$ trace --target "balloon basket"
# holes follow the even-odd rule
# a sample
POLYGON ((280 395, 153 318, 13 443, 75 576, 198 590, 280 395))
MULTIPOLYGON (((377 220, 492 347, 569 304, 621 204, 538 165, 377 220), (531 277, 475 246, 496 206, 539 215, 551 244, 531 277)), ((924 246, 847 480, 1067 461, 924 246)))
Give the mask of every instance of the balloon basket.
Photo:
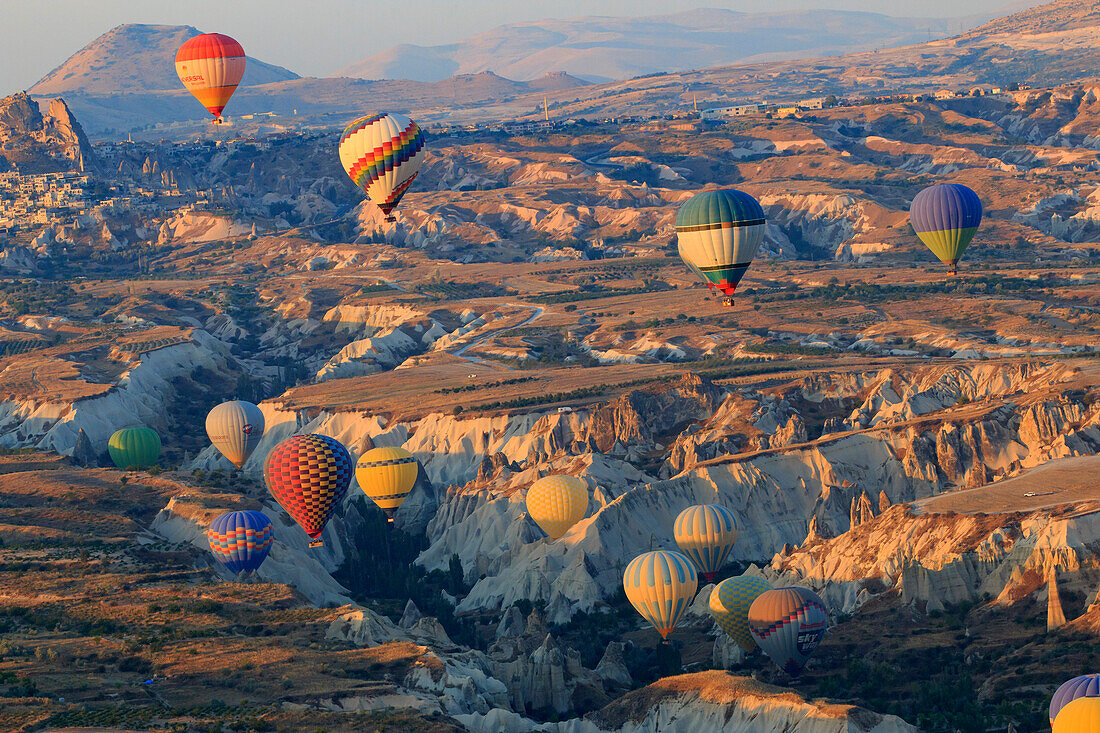
POLYGON ((733 297, 727 297, 723 299, 723 307, 733 307, 733 297))
POLYGON ((308 543, 309 548, 314 548, 323 546, 323 541, 319 539, 313 540, 308 543))

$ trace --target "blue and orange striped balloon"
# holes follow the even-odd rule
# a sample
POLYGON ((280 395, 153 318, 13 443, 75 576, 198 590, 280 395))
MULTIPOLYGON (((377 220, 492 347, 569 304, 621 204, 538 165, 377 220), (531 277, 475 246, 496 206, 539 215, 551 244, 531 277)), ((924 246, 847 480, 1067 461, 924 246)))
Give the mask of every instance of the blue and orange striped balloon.
POLYGON ((738 530, 734 514, 725 506, 714 504, 690 506, 677 516, 674 525, 674 538, 681 551, 691 559, 701 574, 710 582, 725 562, 734 546, 738 536, 738 530))
POLYGON ((207 535, 211 551, 230 571, 240 576, 248 575, 258 569, 269 554, 274 538, 273 524, 261 511, 227 512, 214 519, 207 531, 207 535))
POLYGON ((634 558, 628 565, 624 573, 624 588, 628 599, 641 616, 654 626, 663 639, 667 638, 689 606, 697 590, 698 580, 696 571, 690 560, 680 552, 662 550, 645 553, 634 558))
POLYGON ((935 184, 920 191, 914 199, 910 208, 910 220, 914 230, 923 243, 943 262, 957 268, 957 264, 967 246, 972 240, 981 222, 983 211, 981 201, 975 192, 964 184, 935 184))

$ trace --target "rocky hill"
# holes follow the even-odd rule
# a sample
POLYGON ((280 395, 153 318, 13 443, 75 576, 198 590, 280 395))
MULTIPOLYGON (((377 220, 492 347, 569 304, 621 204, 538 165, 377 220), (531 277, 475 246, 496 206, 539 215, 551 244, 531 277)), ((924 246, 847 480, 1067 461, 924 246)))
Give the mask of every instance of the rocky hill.
POLYGON ((371 56, 340 71, 338 75, 371 79, 405 79, 436 82, 457 74, 470 74, 490 71, 519 80, 533 80, 546 73, 563 71, 592 81, 624 79, 646 74, 721 66, 747 60, 822 56, 873 47, 903 45, 927 39, 931 27, 942 33, 945 22, 911 18, 896 18, 869 12, 814 11, 795 13, 747 13, 715 9, 700 9, 666 15, 628 18, 588 17, 506 25, 451 44, 429 47, 403 44, 371 56))
MULTIPOLYGON (((46 75, 28 91, 35 96, 83 94, 119 94, 178 89, 180 85, 174 66, 175 53, 183 43, 202 32, 190 26, 173 26, 129 24, 119 26, 105 33, 78 51, 58 67, 46 75)), ((242 86, 252 86, 296 79, 297 75, 288 70, 248 57, 242 86)))
POLYGON ((62 99, 51 100, 44 116, 40 110, 39 104, 22 92, 0 100, 0 160, 6 161, 6 169, 28 174, 73 170, 93 172, 98 166, 94 152, 81 126, 62 99))

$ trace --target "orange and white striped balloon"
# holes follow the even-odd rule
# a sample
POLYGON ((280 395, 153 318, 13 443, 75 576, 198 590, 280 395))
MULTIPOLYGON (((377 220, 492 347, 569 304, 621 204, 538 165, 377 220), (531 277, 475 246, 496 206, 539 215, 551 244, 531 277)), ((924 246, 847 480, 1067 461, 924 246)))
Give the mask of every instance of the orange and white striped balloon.
POLYGON ((245 54, 241 45, 231 37, 215 33, 197 35, 184 43, 177 53, 175 61, 177 73, 183 84, 215 118, 220 118, 221 114, 243 77, 246 63, 245 54))
POLYGON ((351 179, 386 216, 388 221, 394 221, 391 212, 414 181, 423 159, 424 137, 418 125, 408 117, 394 113, 383 113, 361 118, 347 126, 341 136, 338 149, 341 163, 351 179))

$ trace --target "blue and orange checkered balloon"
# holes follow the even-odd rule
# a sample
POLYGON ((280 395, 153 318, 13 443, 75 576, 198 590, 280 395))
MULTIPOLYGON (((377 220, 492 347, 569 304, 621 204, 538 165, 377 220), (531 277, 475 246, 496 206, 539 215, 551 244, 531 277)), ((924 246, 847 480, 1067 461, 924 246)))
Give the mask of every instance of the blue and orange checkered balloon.
POLYGON ((317 538, 334 511, 346 494, 353 472, 353 466, 349 453, 339 441, 325 435, 310 434, 293 436, 279 443, 269 454, 265 463, 264 476, 268 489, 278 502, 312 539, 317 538))

